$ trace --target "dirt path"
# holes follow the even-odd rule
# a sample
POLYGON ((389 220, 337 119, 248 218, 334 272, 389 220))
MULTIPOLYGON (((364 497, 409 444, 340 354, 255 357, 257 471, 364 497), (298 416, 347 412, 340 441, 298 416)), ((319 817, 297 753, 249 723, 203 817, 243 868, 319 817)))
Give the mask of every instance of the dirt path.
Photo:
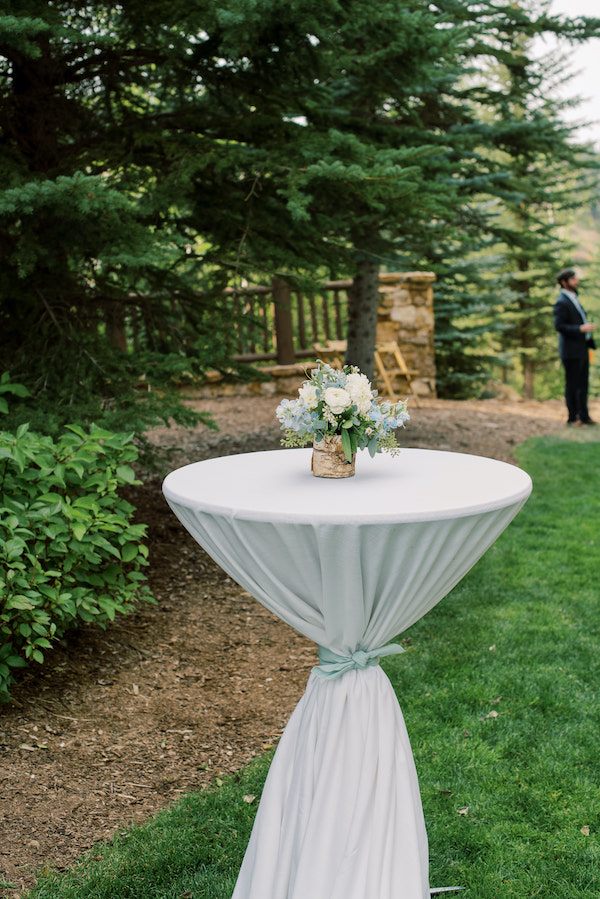
MULTIPOLYGON (((94 842, 106 840, 131 822, 143 820, 187 792, 195 790, 242 765, 276 741, 301 694, 315 659, 315 647, 276 619, 229 579, 188 536, 165 504, 156 475, 130 493, 141 520, 149 523, 150 581, 157 602, 104 632, 85 627, 57 647, 43 667, 25 673, 10 703, 0 709, 0 897, 17 897, 34 882, 36 870, 44 867, 67 868, 94 842)), ((513 462, 513 447, 529 437, 563 430, 563 403, 429 402, 411 410, 412 418, 402 436, 403 445, 474 453, 513 462)), ((273 412, 279 400, 264 396, 207 400, 198 405, 214 415, 221 431, 162 429, 153 433, 153 441, 178 448, 168 467, 215 456, 279 447, 279 427, 273 412)), ((600 407, 591 413, 600 419, 600 407)))

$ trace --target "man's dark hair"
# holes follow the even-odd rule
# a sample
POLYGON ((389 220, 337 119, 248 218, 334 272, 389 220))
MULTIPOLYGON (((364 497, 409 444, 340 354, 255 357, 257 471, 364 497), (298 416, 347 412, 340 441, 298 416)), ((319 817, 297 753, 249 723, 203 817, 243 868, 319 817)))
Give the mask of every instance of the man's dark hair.
POLYGON ((563 282, 567 282, 569 278, 576 276, 576 272, 572 269, 564 269, 558 273, 557 278, 557 283, 562 286, 563 282))

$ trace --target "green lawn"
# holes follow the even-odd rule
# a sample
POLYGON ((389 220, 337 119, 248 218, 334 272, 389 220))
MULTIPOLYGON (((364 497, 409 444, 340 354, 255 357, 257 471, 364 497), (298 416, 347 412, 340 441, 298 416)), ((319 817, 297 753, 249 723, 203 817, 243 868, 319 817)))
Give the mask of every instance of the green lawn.
MULTIPOLYGON (((544 438, 530 441, 518 450, 521 465, 534 477, 534 492, 521 513, 481 561, 440 605, 402 636, 409 652, 382 663, 394 685, 405 716, 418 769, 430 845, 432 886, 461 884, 472 899, 536 896, 548 899, 597 899, 600 895, 600 747, 599 743, 600 629, 600 468, 600 436, 589 430, 586 439, 544 438)), ((171 809, 86 856, 77 869, 65 875, 43 874, 30 899, 229 899, 246 844, 269 759, 267 755, 249 769, 209 791, 188 796, 171 809)))
POLYGON ((385 661, 406 717, 419 775, 430 844, 432 885, 462 883, 476 899, 536 896, 552 899, 597 899, 600 894, 600 749, 599 741, 600 657, 600 481, 598 444, 542 439, 528 442, 519 452, 520 463, 533 477, 534 491, 524 509, 485 557, 445 601, 410 630, 411 645, 408 657, 385 661))

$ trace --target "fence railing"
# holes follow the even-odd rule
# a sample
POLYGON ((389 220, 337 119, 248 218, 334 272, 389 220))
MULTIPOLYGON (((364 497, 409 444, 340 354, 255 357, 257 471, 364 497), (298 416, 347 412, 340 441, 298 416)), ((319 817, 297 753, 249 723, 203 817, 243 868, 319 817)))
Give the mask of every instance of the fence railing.
POLYGON ((284 281, 275 278, 271 286, 228 288, 225 293, 232 297, 233 313, 233 343, 237 350, 233 358, 240 362, 274 361, 281 365, 292 364, 297 360, 314 355, 313 344, 322 344, 328 340, 343 340, 346 335, 347 309, 347 293, 353 281, 332 281, 324 283, 316 294, 305 294, 292 288, 284 281))

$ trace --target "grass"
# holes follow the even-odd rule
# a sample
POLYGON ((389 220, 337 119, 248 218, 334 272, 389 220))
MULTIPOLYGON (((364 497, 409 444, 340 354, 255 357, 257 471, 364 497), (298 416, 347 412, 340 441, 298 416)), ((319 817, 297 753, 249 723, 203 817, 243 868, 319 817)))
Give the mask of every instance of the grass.
MULTIPOLYGON (((586 439, 538 438, 519 449, 520 464, 534 477, 534 493, 516 520, 446 600, 403 635, 409 652, 382 663, 393 683, 406 718, 419 775, 430 846, 432 886, 461 884, 474 899, 503 899, 510 896, 550 899, 597 899, 600 894, 600 752, 597 744, 600 673, 600 589, 598 585, 600 537, 600 474, 597 445, 590 431, 586 439)), ((210 790, 191 795, 146 824, 129 831, 87 855, 76 869, 66 874, 43 873, 30 899, 230 899, 244 850, 270 756, 210 790)))
POLYGON ((145 824, 125 831, 108 844, 98 846, 87 854, 76 868, 65 874, 49 871, 43 873, 30 896, 39 899, 161 899, 229 899, 233 891, 237 874, 250 833, 258 801, 272 755, 267 753, 250 766, 210 789, 189 795, 145 824))

